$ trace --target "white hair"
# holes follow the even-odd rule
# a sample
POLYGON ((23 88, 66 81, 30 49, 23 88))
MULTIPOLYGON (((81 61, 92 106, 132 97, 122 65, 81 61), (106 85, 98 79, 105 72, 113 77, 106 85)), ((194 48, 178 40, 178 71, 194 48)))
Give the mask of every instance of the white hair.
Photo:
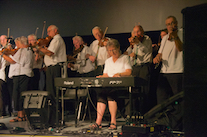
POLYGON ((37 36, 34 34, 30 34, 30 36, 29 34, 27 38, 32 37, 34 37, 35 40, 37 40, 37 36))
POLYGON ((93 35, 93 31, 96 29, 97 29, 101 32, 102 32, 101 28, 97 26, 96 26, 92 29, 92 33, 93 35))
POLYGON ((25 36, 20 36, 22 37, 17 37, 15 40, 15 42, 18 41, 23 44, 26 45, 28 44, 27 39, 25 36))
POLYGON ((82 37, 78 36, 75 36, 71 39, 74 40, 79 40, 77 41, 81 42, 83 41, 82 37))

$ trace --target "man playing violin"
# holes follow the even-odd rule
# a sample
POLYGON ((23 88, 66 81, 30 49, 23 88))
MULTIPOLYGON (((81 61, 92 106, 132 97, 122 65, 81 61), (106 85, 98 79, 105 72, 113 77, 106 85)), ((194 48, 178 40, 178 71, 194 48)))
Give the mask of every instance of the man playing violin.
POLYGON ((13 55, 4 54, 4 52, 0 52, 0 55, 6 60, 11 63, 9 71, 9 77, 12 78, 13 78, 13 91, 14 109, 19 112, 18 113, 17 118, 10 120, 10 122, 12 122, 25 121, 26 119, 25 114, 23 110, 23 100, 21 100, 21 93, 22 91, 26 91, 28 90, 28 86, 29 80, 32 75, 32 66, 33 60, 32 51, 30 50, 28 50, 27 38, 23 36, 15 39, 15 43, 18 49, 18 51, 12 56, 13 55))
MULTIPOLYGON (((173 16, 168 16, 165 22, 168 32, 168 34, 164 36, 161 42, 161 46, 156 57, 153 59, 153 63, 158 63, 162 60, 162 64, 158 82, 157 93, 157 104, 161 103, 170 97, 182 91, 183 71, 184 67, 183 66, 183 33, 182 29, 178 29, 177 27, 178 23, 175 17, 173 16)), ((179 120, 181 113, 176 108, 176 115, 174 115, 177 119, 178 120, 179 120)), ((173 129, 175 125, 172 125, 173 129)))
MULTIPOLYGON (((6 79, 3 86, 2 93, 3 91, 3 97, 4 95, 3 100, 4 103, 3 108, 3 112, 2 116, 6 115, 6 111, 5 109, 8 104, 8 110, 11 116, 12 108, 12 99, 13 83, 12 78, 11 80, 8 76, 10 64, 7 60, 6 62, 6 66, 5 71, 6 79)), ((8 50, 6 49, 11 50, 12 48, 12 46, 9 41, 11 40, 8 40, 6 35, 1 35, 0 39, 1 47, 2 45, 1 50, 6 50, 4 49, 8 50)))
POLYGON ((104 67, 105 61, 109 56, 105 46, 106 46, 107 42, 108 41, 102 41, 103 39, 102 40, 103 36, 103 33, 101 29, 99 29, 101 28, 97 26, 92 29, 93 36, 94 36, 96 40, 95 40, 91 43, 90 47, 92 51, 92 54, 87 54, 86 58, 88 58, 93 62, 95 62, 96 67, 97 67, 95 71, 95 76, 100 75, 103 73, 103 69, 104 67), (103 46, 98 45, 103 42, 103 46))
POLYGON ((9 41, 11 40, 7 39, 7 36, 5 35, 1 35, 0 40, 1 44, 1 48, 13 49, 12 48, 12 46, 9 41))
MULTIPOLYGON (((35 49, 37 48, 33 48, 34 53, 33 54, 34 61, 33 64, 33 70, 34 76, 30 79, 30 83, 29 88, 31 90, 39 90, 39 86, 40 74, 40 69, 42 68, 43 60, 43 56, 38 53, 40 52, 35 49)), ((32 34, 31 34, 29 35, 28 36, 28 44, 31 46, 36 46, 37 40, 37 39, 36 35, 32 34)))
POLYGON ((72 38, 74 47, 74 49, 75 53, 74 51, 75 56, 77 56, 77 58, 72 57, 74 58, 70 60, 69 59, 68 68, 70 68, 74 71, 75 69, 78 73, 78 75, 76 76, 83 77, 90 77, 94 76, 93 69, 94 71, 94 64, 90 59, 86 59, 86 55, 89 54, 91 55, 92 54, 92 50, 90 48, 83 44, 84 43, 82 37, 78 36, 76 36, 72 38), (75 61, 74 62, 74 63, 71 62, 75 61))
MULTIPOLYGON (((132 53, 129 55, 131 59, 132 62, 133 60, 132 72, 132 76, 140 77, 141 78, 145 80, 147 84, 149 81, 150 69, 150 65, 152 61, 152 42, 149 36, 145 35, 144 34, 144 30, 142 26, 140 25, 136 25, 133 29, 133 33, 135 37, 131 37, 131 41, 134 43, 132 53)), ((144 86, 144 91, 146 96, 144 99, 145 102, 147 102, 149 94, 149 88, 148 86, 144 86)), ((141 107, 142 110, 140 110, 142 114, 146 112, 149 109, 147 105, 146 104, 148 103, 143 103, 146 105, 141 107)))
POLYGON ((63 39, 60 35, 58 31, 58 27, 54 25, 50 25, 47 30, 48 37, 49 36, 53 38, 50 43, 48 48, 44 46, 40 47, 38 47, 38 50, 45 54, 44 61, 45 65, 47 66, 46 75, 46 90, 50 92, 53 97, 55 97, 56 93, 54 81, 54 78, 59 77, 61 77, 61 67, 63 64, 63 63, 67 61, 66 52, 66 47, 65 43, 63 39))
MULTIPOLYGON (((5 98, 3 95, 3 90, 5 93, 5 89, 2 88, 6 86, 3 85, 5 85, 6 75, 5 76, 6 61, 4 58, 3 59, 1 55, 0 57, 0 116, 4 116, 5 114, 5 102, 4 98, 5 98)), ((2 37, 0 37, 1 39, 1 44, 2 42, 2 37)))
POLYGON ((169 86, 172 91, 173 96, 174 95, 181 91, 183 68, 183 55, 182 30, 178 30, 177 27, 177 23, 178 25, 176 18, 173 16, 169 16, 166 20, 166 26, 168 31, 168 35, 164 36, 161 42, 161 46, 156 57, 153 59, 153 63, 158 63, 162 60, 162 65, 160 73, 159 80, 162 84, 158 84, 157 94, 157 98, 158 104, 162 102, 168 98, 168 96, 166 92, 168 87, 169 86))

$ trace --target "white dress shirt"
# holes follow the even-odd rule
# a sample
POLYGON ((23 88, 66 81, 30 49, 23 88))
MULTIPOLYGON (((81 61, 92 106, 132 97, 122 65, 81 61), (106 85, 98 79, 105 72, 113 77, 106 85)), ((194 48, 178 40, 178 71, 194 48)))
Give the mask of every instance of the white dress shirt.
POLYGON ((107 46, 99 47, 98 45, 99 41, 97 40, 96 40, 92 42, 90 46, 90 47, 93 52, 92 56, 95 56, 95 58, 98 50, 97 61, 97 66, 102 65, 104 65, 106 60, 108 57, 108 53, 106 47, 107 46))
POLYGON ((27 48, 21 48, 12 56, 13 55, 8 56, 17 63, 13 64, 10 64, 9 74, 9 78, 12 78, 13 76, 26 75, 29 77, 32 77, 33 75, 33 70, 32 72, 33 64, 33 55, 32 51, 27 48))
POLYGON ((77 70, 77 72, 79 72, 81 74, 90 72, 94 70, 94 66, 95 64, 90 61, 92 60, 88 59, 86 60, 85 56, 86 54, 90 54, 91 56, 92 52, 92 51, 88 46, 84 45, 84 47, 80 53, 79 52, 76 59, 76 63, 74 64, 74 68, 71 68, 71 70, 77 70))
POLYGON ((47 55, 45 55, 44 60, 46 66, 50 66, 51 65, 53 66, 60 62, 65 62, 67 61, 66 50, 66 46, 64 41, 62 37, 58 34, 56 35, 55 35, 49 45, 48 50, 54 53, 55 54, 51 56, 51 57, 47 55))
MULTIPOLYGON (((183 73, 184 68, 183 65, 183 51, 178 51, 176 47, 175 42, 172 38, 172 40, 168 40, 169 36, 169 34, 165 36, 164 36, 161 42, 161 46, 158 52, 162 54, 162 65, 160 73, 183 73)), ((183 31, 181 28, 178 32, 178 35, 181 41, 183 41, 183 31)))

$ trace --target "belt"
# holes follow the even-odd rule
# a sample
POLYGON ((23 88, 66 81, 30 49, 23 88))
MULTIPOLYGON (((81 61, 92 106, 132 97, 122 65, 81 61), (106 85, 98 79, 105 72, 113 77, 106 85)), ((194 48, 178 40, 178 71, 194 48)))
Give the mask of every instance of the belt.
POLYGON ((61 66, 66 62, 60 62, 54 65, 49 65, 48 67, 60 65, 61 66))

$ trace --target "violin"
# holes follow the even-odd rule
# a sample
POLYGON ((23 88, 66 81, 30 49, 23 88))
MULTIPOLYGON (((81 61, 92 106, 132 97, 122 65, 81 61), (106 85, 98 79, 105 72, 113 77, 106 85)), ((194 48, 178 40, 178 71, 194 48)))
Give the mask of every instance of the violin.
POLYGON ((45 39, 43 38, 38 39, 37 41, 37 45, 40 47, 48 47, 52 39, 52 37, 50 36, 46 37, 45 39))
POLYGON ((45 20, 43 24, 42 37, 41 38, 37 40, 37 45, 40 47, 48 47, 52 39, 52 37, 50 36, 46 37, 45 39, 43 38, 45 29, 46 22, 45 20))
POLYGON ((14 49, 10 49, 4 48, 6 49, 2 49, 0 52, 6 55, 12 55, 13 56, 19 49, 20 48, 14 49))
POLYGON ((67 55, 68 62, 75 62, 77 57, 76 57, 78 54, 79 53, 83 50, 84 46, 82 45, 81 44, 80 48, 76 49, 78 50, 73 50, 73 54, 71 55, 67 55))
POLYGON ((100 40, 98 44, 100 47, 104 47, 104 45, 105 47, 104 42, 106 42, 110 39, 104 38, 100 40))

